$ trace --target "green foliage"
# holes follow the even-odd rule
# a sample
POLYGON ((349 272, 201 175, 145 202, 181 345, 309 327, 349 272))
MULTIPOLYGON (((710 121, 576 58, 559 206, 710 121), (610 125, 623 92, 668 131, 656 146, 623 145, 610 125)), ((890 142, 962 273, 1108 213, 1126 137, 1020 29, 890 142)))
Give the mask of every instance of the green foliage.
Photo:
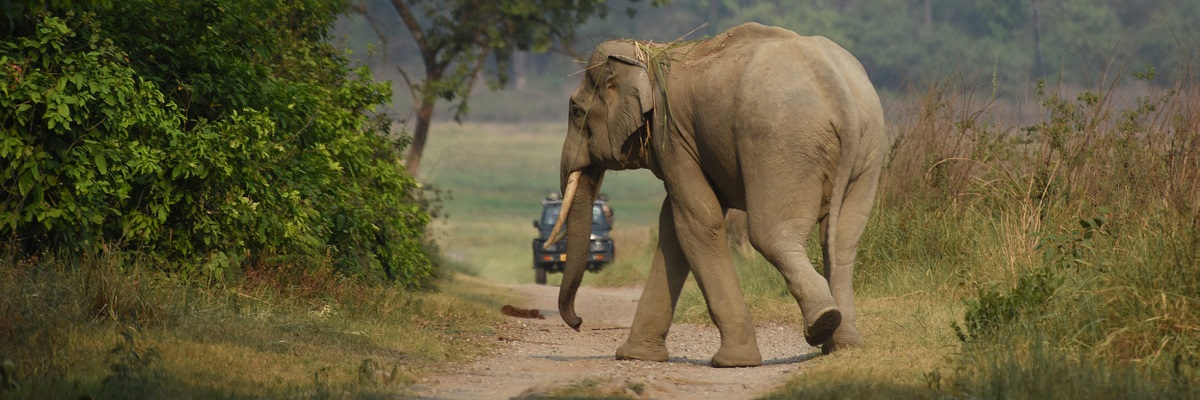
POLYGON ((435 272, 423 236, 430 217, 422 203, 420 185, 397 163, 404 143, 393 138, 386 118, 371 116, 376 107, 387 102, 387 86, 372 82, 368 69, 351 69, 344 58, 322 40, 340 5, 335 2, 221 1, 196 3, 141 0, 117 2, 112 11, 96 15, 41 16, 34 34, 0 42, 0 63, 5 82, 0 100, 0 161, 6 177, 0 189, 0 235, 32 253, 55 249, 90 252, 105 249, 136 249, 187 276, 221 280, 246 263, 288 264, 332 268, 357 275, 378 272, 406 286, 423 286, 435 272))
POLYGON ((964 300, 966 308, 964 325, 953 324, 952 328, 959 339, 965 343, 980 340, 998 340, 1001 333, 1012 333, 1010 325, 1027 321, 1042 316, 1052 298, 1062 283, 1062 278, 1052 269, 1043 268, 1019 276, 1015 289, 1005 293, 994 287, 980 290, 976 297, 964 300))
POLYGON ((183 121, 175 105, 164 100, 164 95, 121 62, 125 55, 109 41, 101 39, 92 18, 66 19, 49 16, 43 19, 34 36, 0 44, 0 57, 7 83, 0 101, 0 156, 4 166, 3 205, 0 209, 0 235, 72 249, 99 248, 104 242, 138 238, 162 229, 169 208, 180 200, 174 186, 164 180, 163 164, 171 154, 163 144, 186 139, 180 127, 183 121), (81 23, 80 29, 68 26, 68 22, 81 23))
POLYGON ((109 10, 113 4, 113 0, 6 0, 0 4, 0 29, 0 35, 7 35, 18 36, 27 35, 35 28, 37 20, 29 18, 22 17, 47 12, 54 13, 83 10, 94 11, 109 10))
MULTIPOLYGON (((965 343, 1005 342, 1006 338, 1046 323, 1055 316, 1056 307, 1050 303, 1063 299, 1057 294, 1061 290, 1071 291, 1077 287, 1063 287, 1067 277, 1091 276, 1097 270, 1083 270, 1087 267, 1095 267, 1097 252, 1093 238, 1099 235, 1103 236, 1109 233, 1103 229, 1107 209, 1100 208, 1101 216, 1079 220, 1080 228, 1066 233, 1032 234, 1040 239, 1036 249, 1041 251, 1043 256, 1040 264, 1018 274, 1015 287, 1006 292, 993 284, 985 288, 980 288, 975 296, 964 299, 965 312, 963 324, 953 323, 951 327, 959 340, 965 343)), ((1069 300, 1073 305, 1057 304, 1058 307, 1084 306, 1079 294, 1069 300)))
POLYGON ((1105 220, 1104 214, 1108 213, 1107 209, 1100 207, 1101 216, 1079 220, 1080 228, 1072 230, 1068 234, 1052 233, 1044 235, 1037 248, 1043 252, 1043 260, 1045 265, 1060 269, 1076 267, 1095 267, 1093 261, 1096 251, 1093 239, 1097 235, 1103 236, 1109 234, 1103 227, 1105 220))

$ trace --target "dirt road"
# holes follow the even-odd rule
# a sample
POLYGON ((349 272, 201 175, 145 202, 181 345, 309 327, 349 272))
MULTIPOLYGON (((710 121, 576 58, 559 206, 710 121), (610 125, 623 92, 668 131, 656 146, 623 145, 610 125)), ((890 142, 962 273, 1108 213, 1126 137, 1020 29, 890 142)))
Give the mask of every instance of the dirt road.
POLYGON ((673 325, 667 344, 672 356, 669 362, 617 361, 613 359, 614 350, 625 340, 641 290, 637 288, 582 288, 577 299, 577 311, 584 320, 581 332, 575 332, 562 322, 556 310, 557 287, 520 285, 511 287, 527 299, 526 303, 513 305, 517 307, 539 310, 545 319, 508 318, 506 325, 498 328, 496 340, 501 342, 494 354, 459 368, 452 374, 432 377, 412 388, 421 399, 505 399, 558 393, 563 395, 586 385, 592 390, 643 398, 730 399, 746 399, 765 394, 791 376, 820 361, 819 350, 807 345, 797 327, 775 325, 757 326, 758 341, 766 364, 760 368, 718 369, 707 366, 719 343, 716 327, 688 324, 673 325))

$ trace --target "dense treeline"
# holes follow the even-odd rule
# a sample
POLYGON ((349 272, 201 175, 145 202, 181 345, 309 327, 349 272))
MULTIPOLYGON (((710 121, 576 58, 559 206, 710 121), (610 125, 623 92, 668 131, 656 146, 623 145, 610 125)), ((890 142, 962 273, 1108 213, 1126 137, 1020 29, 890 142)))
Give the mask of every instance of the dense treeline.
MULTIPOLYGON (((512 78, 507 86, 520 90, 488 93, 481 90, 473 99, 469 119, 481 120, 529 121, 562 118, 564 91, 576 86, 578 65, 570 60, 587 54, 599 41, 619 37, 668 41, 683 37, 691 39, 714 35, 738 24, 752 21, 785 27, 802 34, 827 36, 850 50, 863 62, 875 85, 882 90, 898 92, 910 84, 921 87, 953 80, 993 87, 999 95, 1031 92, 1036 80, 1084 87, 1128 71, 1155 71, 1153 84, 1165 86, 1191 69, 1197 57, 1194 44, 1200 41, 1200 2, 1185 0, 1145 2, 1130 0, 876 0, 816 0, 799 2, 775 0, 700 0, 661 2, 607 1, 610 15, 630 14, 633 18, 592 19, 578 28, 575 43, 566 51, 557 47, 540 54, 518 53, 512 61, 512 78)), ((361 18, 351 17, 340 26, 339 35, 345 35, 359 56, 367 56, 367 43, 382 44, 386 47, 371 60, 378 75, 398 83, 405 81, 394 73, 396 64, 420 67, 419 53, 385 0, 358 0, 361 7, 381 19, 396 21, 390 27, 375 32, 361 18)), ((409 96, 399 89, 394 99, 401 118, 409 114, 409 96)))
POLYGON ((595 32, 670 40, 698 27, 706 21, 710 24, 697 33, 710 35, 751 20, 785 27, 800 33, 827 36, 849 49, 864 63, 877 86, 897 88, 905 84, 935 81, 951 74, 988 79, 997 78, 1001 84, 1043 78, 1053 82, 1092 83, 1110 68, 1143 68, 1146 64, 1158 70, 1159 83, 1166 83, 1186 67, 1195 43, 1200 43, 1200 1, 1172 0, 1149 2, 1129 0, 877 0, 820 0, 797 2, 773 0, 704 0, 691 2, 674 2, 660 9, 645 7, 633 23, 618 18, 594 22, 595 32))
POLYGON ((411 287, 426 284, 434 269, 423 238, 430 214, 422 204, 420 187, 398 162, 405 142, 392 133, 390 121, 373 113, 389 100, 389 86, 375 83, 367 68, 351 69, 343 54, 326 41, 331 22, 345 9, 341 1, 218 0, 199 2, 126 0, 5 3, 0 35, 0 239, 5 251, 88 253, 125 250, 189 277, 220 278, 242 265, 306 265, 357 273, 377 272, 411 287))

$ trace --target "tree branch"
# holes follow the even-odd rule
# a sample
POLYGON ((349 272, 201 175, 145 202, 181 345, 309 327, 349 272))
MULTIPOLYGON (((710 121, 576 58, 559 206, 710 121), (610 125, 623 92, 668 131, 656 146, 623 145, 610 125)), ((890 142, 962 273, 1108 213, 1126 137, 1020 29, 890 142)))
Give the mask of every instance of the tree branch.
POLYGON ((481 70, 491 53, 492 49, 488 47, 485 47, 471 70, 466 86, 466 93, 468 94, 461 99, 460 105, 456 111, 454 117, 455 121, 461 124, 461 119, 466 101, 478 77, 481 70))
POLYGON ((420 98, 420 92, 414 84, 411 79, 401 66, 397 65, 396 69, 399 73, 405 82, 409 89, 410 94, 412 97, 414 114, 416 109, 421 103, 420 98))
POLYGON ((406 27, 409 31, 418 47, 426 66, 427 72, 436 69, 436 50, 429 45, 424 32, 404 0, 392 0, 391 2, 399 14, 406 27))

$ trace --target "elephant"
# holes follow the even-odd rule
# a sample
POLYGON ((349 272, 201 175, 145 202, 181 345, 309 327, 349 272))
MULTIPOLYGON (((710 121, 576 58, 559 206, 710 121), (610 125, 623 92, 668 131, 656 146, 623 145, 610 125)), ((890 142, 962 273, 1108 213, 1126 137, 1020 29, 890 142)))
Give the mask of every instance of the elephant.
POLYGON ((805 341, 826 351, 861 346, 864 342, 856 327, 852 280, 854 259, 871 211, 883 163, 890 146, 880 100, 859 60, 826 37, 802 36, 782 28, 747 23, 705 40, 660 43, 618 39, 600 43, 589 58, 580 85, 570 96, 567 134, 561 154, 560 183, 565 203, 548 244, 567 236, 567 261, 557 303, 565 324, 578 331, 583 320, 574 311, 574 299, 581 283, 588 247, 592 203, 607 170, 648 169, 664 183, 666 195, 659 214, 659 240, 626 342, 617 349, 616 359, 667 361, 665 341, 684 282, 692 272, 720 335, 720 347, 710 361, 713 367, 761 366, 762 362, 749 309, 740 287, 725 234, 724 213, 731 209, 746 211, 750 244, 781 273, 803 316, 805 341), (815 227, 821 227, 824 275, 813 268, 805 246, 815 227))

